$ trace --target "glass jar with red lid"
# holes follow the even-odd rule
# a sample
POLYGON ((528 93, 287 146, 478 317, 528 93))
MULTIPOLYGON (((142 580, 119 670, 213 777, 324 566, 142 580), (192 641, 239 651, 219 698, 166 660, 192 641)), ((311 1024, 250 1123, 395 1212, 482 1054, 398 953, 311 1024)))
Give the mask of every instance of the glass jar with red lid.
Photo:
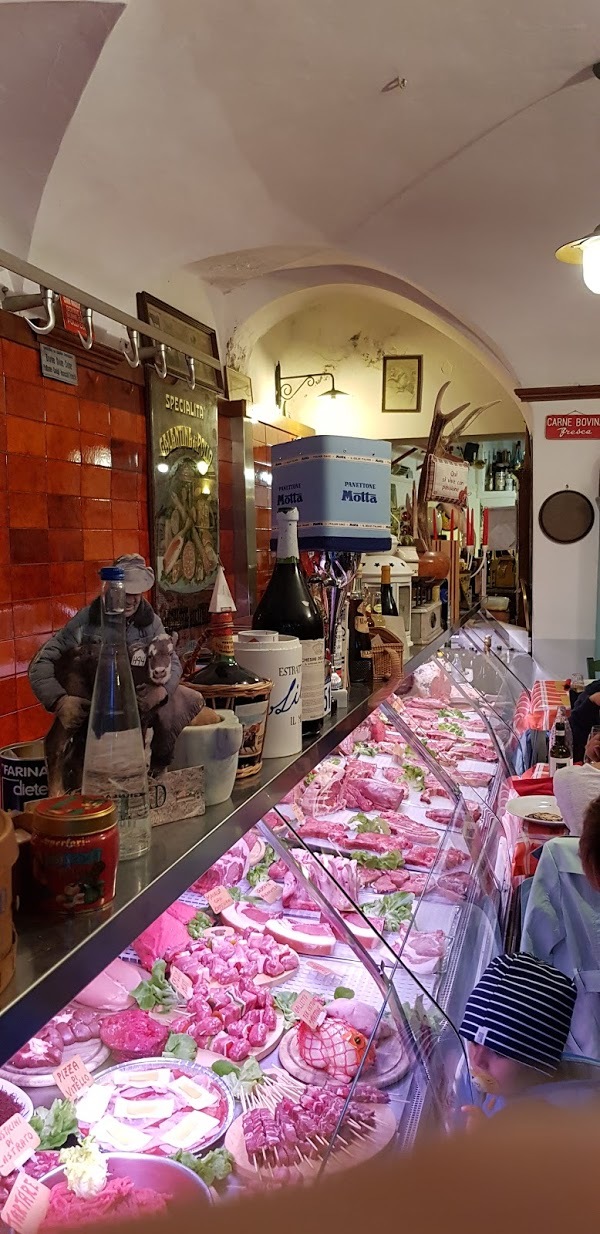
POLYGON ((103 908, 114 899, 119 851, 119 837, 116 808, 114 802, 72 793, 60 797, 41 799, 32 812, 32 868, 37 908, 54 914, 71 915, 103 908))

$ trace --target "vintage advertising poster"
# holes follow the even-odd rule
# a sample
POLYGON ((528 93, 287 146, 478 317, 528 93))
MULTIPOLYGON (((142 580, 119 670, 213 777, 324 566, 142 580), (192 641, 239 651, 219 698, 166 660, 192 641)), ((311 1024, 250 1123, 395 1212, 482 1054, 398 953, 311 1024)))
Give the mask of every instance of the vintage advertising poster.
POLYGON ((167 628, 185 633, 205 623, 218 565, 219 543, 217 447, 217 395, 199 386, 192 392, 186 382, 173 379, 163 380, 150 369, 148 376, 150 431, 153 548, 157 593, 157 610, 167 628))

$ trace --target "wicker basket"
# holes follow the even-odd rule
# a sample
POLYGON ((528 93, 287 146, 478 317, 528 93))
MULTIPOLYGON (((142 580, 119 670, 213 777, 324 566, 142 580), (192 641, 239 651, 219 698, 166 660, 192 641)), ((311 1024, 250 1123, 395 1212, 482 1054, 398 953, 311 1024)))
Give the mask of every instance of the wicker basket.
POLYGON ((369 630, 371 638, 373 670, 373 682, 387 681, 393 678, 401 676, 403 667, 403 643, 390 631, 386 627, 382 627, 369 623, 369 630))

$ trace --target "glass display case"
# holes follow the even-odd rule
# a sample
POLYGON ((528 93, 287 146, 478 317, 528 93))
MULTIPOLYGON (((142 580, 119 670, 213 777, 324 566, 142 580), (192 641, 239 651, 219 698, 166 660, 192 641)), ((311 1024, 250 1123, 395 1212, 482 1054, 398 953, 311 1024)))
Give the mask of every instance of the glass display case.
POLYGON ((2 995, 0 1085, 15 1084, 24 1116, 43 1106, 34 1123, 41 1142, 24 1167, 39 1178, 55 1166, 60 1145, 92 1132, 102 1153, 157 1157, 185 1169, 172 1178, 173 1195, 189 1172, 214 1194, 226 1196, 244 1187, 276 1186, 347 1168, 393 1146, 403 1150, 428 1128, 449 1129, 459 1123, 470 1079, 458 1030, 468 994, 491 959, 502 950, 509 861, 496 803, 508 769, 502 726, 484 691, 466 688, 450 661, 431 659, 397 685, 362 698, 296 759, 273 760, 256 785, 236 790, 233 801, 208 811, 203 818, 160 828, 147 861, 123 868, 114 910, 52 925, 25 921, 15 987, 2 995), (51 1104, 65 1093, 74 1097, 70 1106, 51 1104))

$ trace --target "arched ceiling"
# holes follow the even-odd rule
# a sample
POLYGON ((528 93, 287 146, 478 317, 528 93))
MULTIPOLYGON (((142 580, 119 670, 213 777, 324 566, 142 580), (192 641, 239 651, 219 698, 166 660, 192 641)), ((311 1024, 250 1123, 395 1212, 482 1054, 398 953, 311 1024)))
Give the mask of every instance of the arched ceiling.
POLYGON ((190 0, 28 0, 0 4, 0 104, 2 108, 0 245, 130 308, 140 286, 159 291, 203 317, 209 301, 223 337, 263 300, 269 278, 309 282, 316 267, 364 266, 364 279, 390 278, 411 285, 472 332, 526 384, 598 380, 597 345, 600 305, 572 271, 553 261, 554 247, 600 222, 600 85, 588 68, 600 53, 600 13, 596 0, 455 0, 422 0, 410 6, 391 0, 312 0, 190 0), (407 78, 406 89, 382 90, 396 76, 407 78))

